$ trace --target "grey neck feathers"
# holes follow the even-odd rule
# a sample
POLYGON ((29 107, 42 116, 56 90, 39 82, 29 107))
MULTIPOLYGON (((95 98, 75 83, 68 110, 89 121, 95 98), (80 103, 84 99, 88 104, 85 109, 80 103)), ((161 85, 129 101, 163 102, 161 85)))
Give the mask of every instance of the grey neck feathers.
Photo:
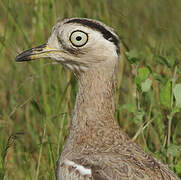
POLYGON ((79 152, 83 151, 89 153, 97 151, 104 151, 112 146, 119 144, 127 138, 127 137, 120 129, 114 118, 114 113, 115 109, 114 104, 114 97, 115 71, 113 67, 109 66, 100 66, 98 67, 89 69, 88 71, 82 74, 79 78, 79 87, 71 124, 70 133, 64 148, 64 153, 70 152, 79 152))

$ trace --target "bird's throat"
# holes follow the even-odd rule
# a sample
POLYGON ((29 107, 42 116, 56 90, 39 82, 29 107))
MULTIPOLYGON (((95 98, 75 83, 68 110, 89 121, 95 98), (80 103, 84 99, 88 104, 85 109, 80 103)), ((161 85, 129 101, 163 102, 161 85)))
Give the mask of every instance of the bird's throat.
POLYGON ((113 145, 120 137, 120 129, 118 125, 114 119, 114 113, 115 109, 114 104, 114 85, 115 75, 114 70, 108 71, 103 68, 98 69, 100 70, 95 69, 90 70, 82 75, 79 80, 79 87, 76 101, 74 109, 73 116, 70 129, 70 133, 63 151, 74 151, 79 152, 84 149, 84 152, 89 151, 91 151, 91 147, 95 151, 104 151, 104 149, 113 145))

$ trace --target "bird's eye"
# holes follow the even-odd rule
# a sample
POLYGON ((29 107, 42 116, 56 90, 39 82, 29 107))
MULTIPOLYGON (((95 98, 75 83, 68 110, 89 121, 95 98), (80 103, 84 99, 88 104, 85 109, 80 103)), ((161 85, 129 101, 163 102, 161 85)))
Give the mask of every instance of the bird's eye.
POLYGON ((83 46, 87 43, 88 39, 88 37, 87 33, 86 33, 82 31, 78 30, 73 32, 72 33, 70 36, 70 40, 73 46, 79 47, 83 46))

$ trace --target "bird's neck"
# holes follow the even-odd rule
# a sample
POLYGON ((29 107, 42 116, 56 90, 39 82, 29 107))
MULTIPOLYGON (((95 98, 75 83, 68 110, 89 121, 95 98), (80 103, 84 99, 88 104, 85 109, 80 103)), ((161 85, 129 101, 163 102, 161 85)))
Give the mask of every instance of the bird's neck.
POLYGON ((104 149, 115 145, 116 141, 121 141, 124 137, 122 139, 120 129, 118 125, 114 119, 114 113, 115 109, 114 104, 114 91, 115 77, 114 68, 106 69, 108 68, 100 67, 95 69, 91 69, 85 73, 80 76, 79 81, 79 87, 72 120, 71 124, 70 133, 64 148, 65 151, 80 151, 84 150, 85 151, 91 151, 91 147, 93 151, 100 150, 104 151, 104 149))

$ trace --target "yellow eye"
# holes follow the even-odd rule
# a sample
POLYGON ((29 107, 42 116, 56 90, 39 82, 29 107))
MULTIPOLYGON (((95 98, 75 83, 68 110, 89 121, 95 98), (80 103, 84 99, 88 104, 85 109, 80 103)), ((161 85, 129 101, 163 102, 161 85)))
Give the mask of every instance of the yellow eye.
POLYGON ((87 33, 84 32, 79 30, 75 30, 77 31, 73 31, 70 36, 69 40, 70 40, 73 46, 79 47, 83 46, 87 43, 88 39, 88 37, 87 33))

